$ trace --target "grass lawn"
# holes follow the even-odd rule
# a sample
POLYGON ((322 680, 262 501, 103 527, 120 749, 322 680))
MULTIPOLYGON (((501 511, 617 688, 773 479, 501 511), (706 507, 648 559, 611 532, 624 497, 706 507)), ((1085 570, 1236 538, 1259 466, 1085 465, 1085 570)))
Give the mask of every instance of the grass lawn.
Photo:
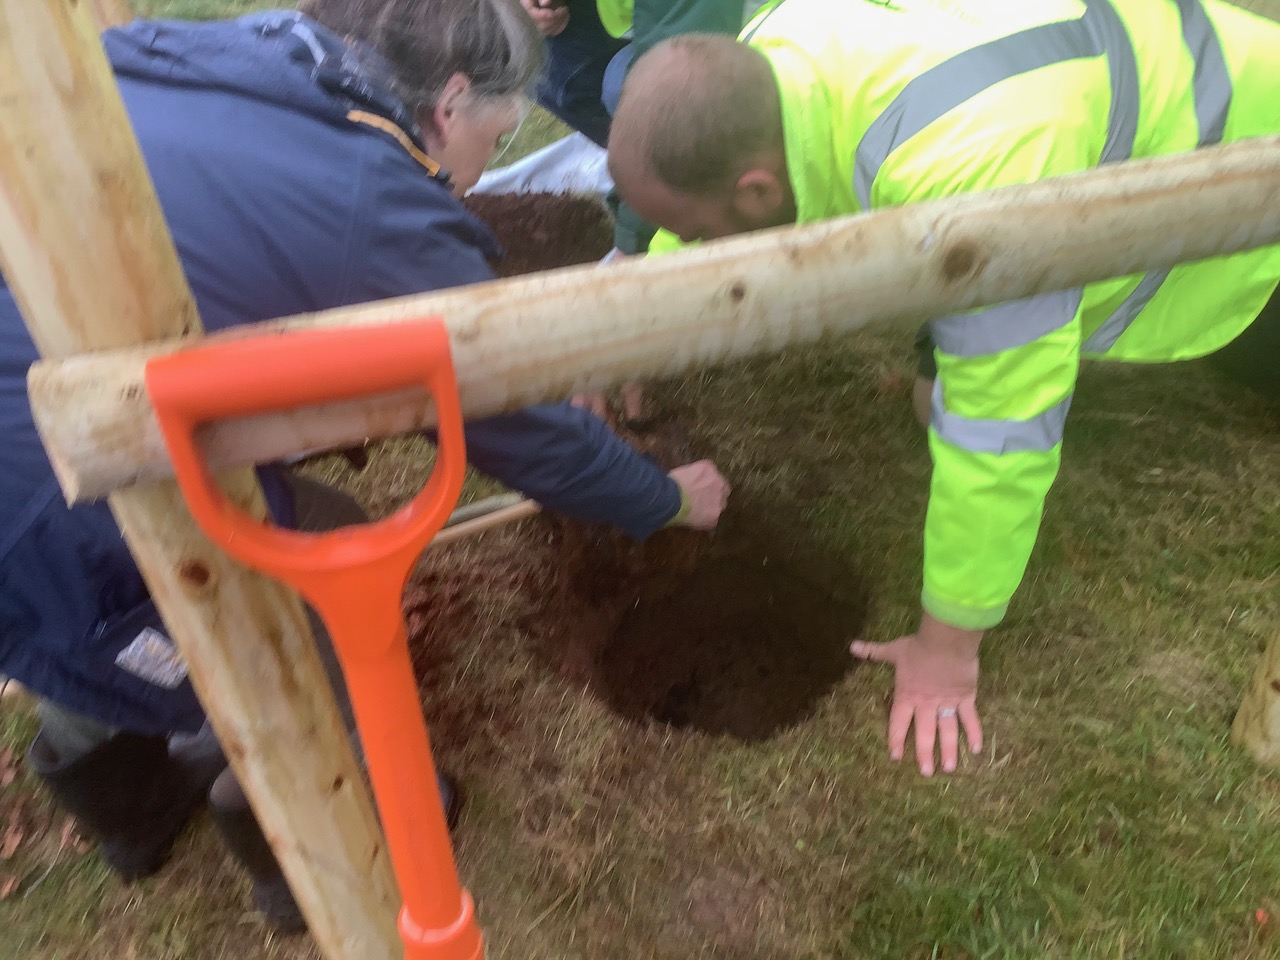
MULTIPOLYGON (((1166 368, 1087 366, 1072 411, 1064 461, 1029 574, 1008 618, 986 641, 981 695, 989 746, 952 777, 928 780, 888 761, 882 735, 892 676, 887 669, 853 668, 797 711, 794 724, 758 741, 624 719, 532 637, 527 583, 502 576, 458 599, 444 656, 429 684, 428 710, 442 763, 459 774, 469 794, 456 849, 496 960, 572 958, 868 958, 1259 958, 1280 956, 1280 782, 1227 743, 1231 719, 1262 648, 1280 629, 1280 416, 1195 363, 1166 368)), ((652 389, 735 483, 734 511, 830 558, 868 600, 864 635, 887 640, 914 626, 928 453, 909 412, 910 334, 881 332, 730 366, 652 389)), ((250 912, 244 884, 204 820, 191 830, 160 877, 124 888, 77 842, 19 762, 35 723, 22 700, 0 699, 0 917, 5 957, 164 960, 299 960, 316 956, 307 939, 273 939, 250 912)), ((445 578, 454 567, 505 569, 545 546, 534 523, 428 559, 427 574, 445 578)), ((425 461, 418 445, 388 446, 363 475, 341 474, 375 508, 415 486, 425 461)), ((269 6, 224 0, 151 0, 136 5, 149 14, 203 16, 269 6)), ((524 131, 531 147, 555 128, 539 118, 524 131)), ((761 711, 770 707, 767 682, 756 688, 761 711)))

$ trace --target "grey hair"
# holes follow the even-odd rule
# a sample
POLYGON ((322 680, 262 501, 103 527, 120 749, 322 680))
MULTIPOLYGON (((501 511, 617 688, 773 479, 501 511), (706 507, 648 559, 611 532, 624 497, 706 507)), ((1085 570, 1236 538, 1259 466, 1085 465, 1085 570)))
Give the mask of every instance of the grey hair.
POLYGON ((434 107, 449 78, 459 73, 469 78, 473 95, 484 99, 522 94, 536 81, 543 67, 544 49, 541 34, 517 0, 301 0, 298 9, 335 33, 368 46, 385 60, 394 75, 388 79, 396 96, 414 112, 434 107))

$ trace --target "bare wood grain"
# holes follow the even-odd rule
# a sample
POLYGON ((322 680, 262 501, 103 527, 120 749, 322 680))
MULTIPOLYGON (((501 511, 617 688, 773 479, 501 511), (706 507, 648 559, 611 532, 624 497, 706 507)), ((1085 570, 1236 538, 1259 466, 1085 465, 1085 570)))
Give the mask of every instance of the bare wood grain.
MULTIPOLYGON (((659 376, 848 332, 870 324, 913 324, 944 313, 1280 242, 1280 137, 1270 137, 979 194, 726 240, 678 255, 556 271, 275 322, 260 329, 379 323, 436 315, 449 327, 463 408, 472 417, 607 387, 639 376, 659 376)), ((146 359, 177 347, 173 342, 37 365, 28 379, 33 409, 67 497, 73 501, 97 498, 121 486, 168 477, 169 464, 142 381, 146 359)), ((426 396, 399 395, 221 423, 207 431, 204 448, 210 462, 223 468, 270 460, 431 425, 434 413, 426 396)))
POLYGON ((88 0, 91 9, 95 25, 100 31, 132 21, 135 17, 133 10, 127 0, 88 0))
MULTIPOLYGON (((201 535, 172 482, 113 494, 110 503, 224 747, 247 791, 324 955, 332 960, 388 960, 401 954, 395 927, 396 891, 376 817, 312 642, 302 607, 293 594, 236 566, 201 535)), ((0 263, 42 355, 56 358, 199 332, 199 319, 103 52, 94 18, 110 11, 71 0, 0 0, 0 245, 0 263)), ((263 515, 263 498, 251 471, 239 470, 226 479, 235 501, 263 515)))

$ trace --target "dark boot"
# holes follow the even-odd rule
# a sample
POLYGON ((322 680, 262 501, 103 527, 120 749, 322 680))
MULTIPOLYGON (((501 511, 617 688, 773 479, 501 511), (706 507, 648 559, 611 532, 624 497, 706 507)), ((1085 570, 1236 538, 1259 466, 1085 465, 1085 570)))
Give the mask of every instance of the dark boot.
POLYGON ((63 762, 41 735, 36 738, 27 754, 30 766, 91 836, 99 841, 102 858, 126 882, 153 875, 169 858, 175 841, 192 814, 203 801, 208 784, 188 775, 169 756, 165 738, 120 733, 73 762, 63 762))
MULTIPOLYGON (((251 876, 253 902, 268 924, 282 934, 305 932, 306 924, 271 848, 237 784, 233 785, 229 771, 226 782, 220 779, 209 797, 209 811, 229 850, 251 876)), ((461 805, 460 791, 451 777, 439 773, 438 784, 448 825, 452 830, 456 825, 461 805)))
POLYGON ((305 932, 305 921, 270 847, 248 805, 223 807, 211 799, 210 812, 229 850, 248 872, 252 882, 252 900, 270 926, 278 932, 287 934, 305 932))
POLYGON ((437 781, 448 828, 451 832, 456 828, 460 814, 462 803, 461 792, 455 779, 446 773, 437 771, 437 781))

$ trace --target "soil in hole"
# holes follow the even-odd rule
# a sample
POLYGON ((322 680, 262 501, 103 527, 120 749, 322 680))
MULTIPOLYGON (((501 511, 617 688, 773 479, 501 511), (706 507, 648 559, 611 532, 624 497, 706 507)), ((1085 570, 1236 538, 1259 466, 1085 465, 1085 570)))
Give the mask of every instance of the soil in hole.
MULTIPOLYGON (((805 718, 854 663, 846 648, 865 623, 867 596, 848 559, 802 543, 775 514, 735 499, 714 537, 682 530, 663 531, 638 545, 613 530, 545 515, 509 535, 480 541, 468 548, 468 563, 439 569, 411 589, 407 602, 416 667, 427 686, 453 656, 449 639, 488 588, 518 594, 502 611, 556 671, 582 684, 623 717, 759 740, 805 718)), ((597 260, 612 247, 609 217, 601 204, 589 198, 535 194, 468 197, 467 207, 494 230, 507 255, 494 267, 504 276, 597 260)), ((659 408, 644 422, 619 429, 627 440, 667 469, 709 455, 684 427, 689 411, 659 408)), ((432 722, 462 737, 478 717, 441 715, 439 702, 432 722)), ((493 718, 481 704, 475 712, 493 718)))
POLYGON ((639 722, 652 721, 750 740, 762 740, 803 719, 854 664, 846 648, 866 621, 866 592, 846 559, 798 541, 780 524, 760 520, 763 513, 739 502, 731 506, 715 536, 676 530, 660 532, 643 544, 633 544, 610 531, 548 518, 551 534, 543 539, 554 552, 555 580, 525 624, 542 654, 563 674, 581 682, 620 715, 639 722))
POLYGON ((750 740, 763 739, 807 716, 818 702, 853 664, 847 646, 865 623, 866 602, 842 563, 750 529, 755 525, 730 519, 692 570, 679 577, 659 577, 645 585, 634 607, 626 613, 600 659, 596 683, 601 696, 624 716, 637 720, 649 718, 673 725, 750 740))
MULTIPOLYGON (((736 496, 714 536, 681 529, 664 530, 637 544, 613 528, 580 523, 550 514, 467 546, 463 563, 449 558, 412 586, 406 602, 415 665, 428 690, 446 674, 459 624, 480 616, 489 632, 514 628, 554 671, 584 687, 624 718, 760 741, 805 718, 854 664, 846 646, 864 627, 868 602, 865 588, 848 556, 814 546, 772 509, 761 509, 736 496), (488 594, 505 598, 498 605, 484 602, 488 594)), ((667 469, 706 454, 673 417, 658 416, 657 425, 623 435, 667 469)), ((501 712, 484 703, 469 711, 453 697, 432 698, 431 721, 442 737, 464 737, 478 724, 492 726, 501 712)))

